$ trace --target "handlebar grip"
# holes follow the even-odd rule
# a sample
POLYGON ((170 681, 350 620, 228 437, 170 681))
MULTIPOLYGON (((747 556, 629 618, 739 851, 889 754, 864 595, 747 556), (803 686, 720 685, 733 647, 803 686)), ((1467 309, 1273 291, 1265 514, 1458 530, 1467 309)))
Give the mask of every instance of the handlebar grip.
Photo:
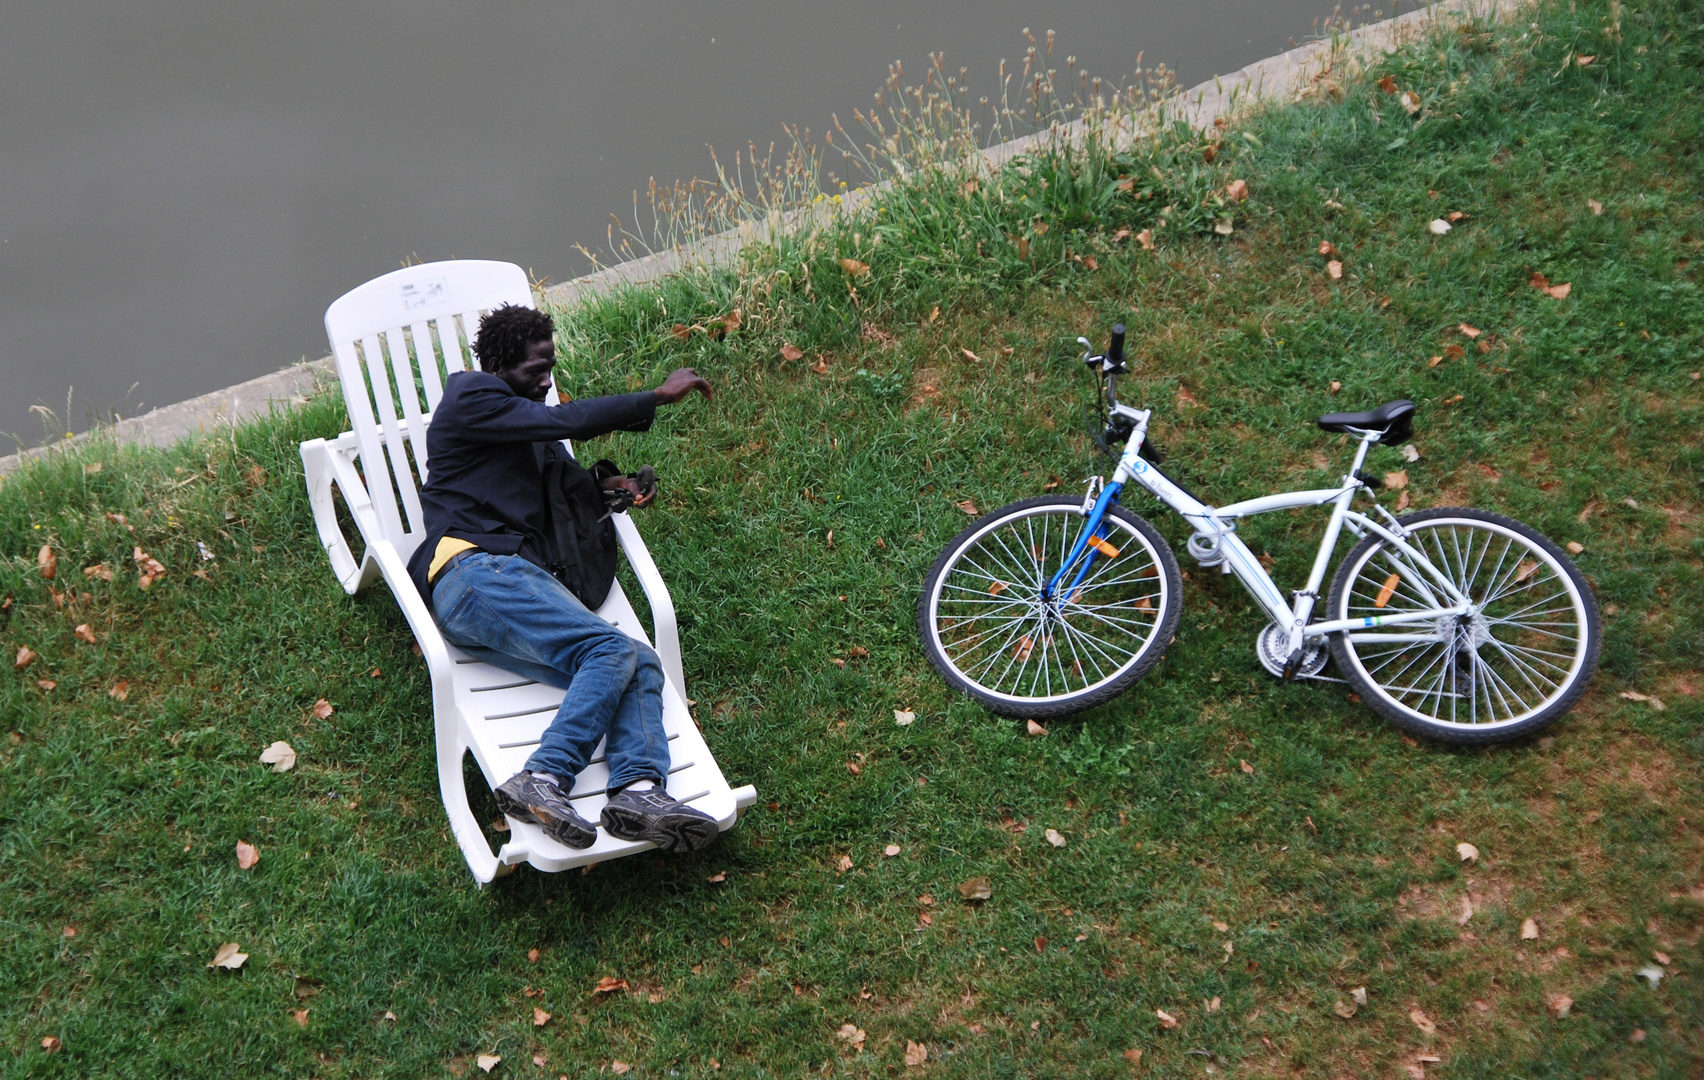
POLYGON ((1124 358, 1126 328, 1122 323, 1113 325, 1107 355, 1107 359, 1115 369, 1123 364, 1124 358))

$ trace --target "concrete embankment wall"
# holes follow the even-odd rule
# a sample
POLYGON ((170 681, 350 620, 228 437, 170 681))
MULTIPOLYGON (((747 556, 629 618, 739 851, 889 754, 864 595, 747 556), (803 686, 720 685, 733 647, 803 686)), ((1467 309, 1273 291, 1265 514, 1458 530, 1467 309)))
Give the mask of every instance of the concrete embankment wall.
MULTIPOLYGON (((1290 50, 1193 87, 1182 96, 1173 113, 1199 129, 1259 101, 1285 101, 1307 92, 1316 82, 1344 64, 1392 50, 1424 31, 1434 18, 1467 12, 1507 19, 1525 0, 1445 0, 1429 7, 1290 50)), ((324 383, 336 380, 329 357, 293 365, 277 372, 102 427, 98 434, 124 444, 168 447, 189 436, 232 425, 302 401, 324 383)), ((753 238, 749 232, 735 230, 678 251, 662 252, 547 288, 546 298, 563 306, 625 284, 641 284, 678 271, 687 265, 725 258, 753 238)), ((982 153, 993 168, 1060 133, 1043 132, 989 148, 982 153)), ((0 458, 0 477, 13 472, 26 462, 80 443, 87 435, 0 458)))

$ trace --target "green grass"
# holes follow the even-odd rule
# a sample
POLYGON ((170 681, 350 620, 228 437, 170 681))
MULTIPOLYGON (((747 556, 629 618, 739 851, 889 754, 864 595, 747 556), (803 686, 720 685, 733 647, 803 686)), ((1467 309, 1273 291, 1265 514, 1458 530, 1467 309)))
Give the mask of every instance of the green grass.
MULTIPOLYGON (((473 889, 438 805, 427 678, 386 589, 346 599, 316 549, 295 444, 344 425, 331 399, 165 453, 90 445, 0 486, 0 645, 41 655, 0 681, 0 1074, 20 1076, 467 1076, 478 1053, 502 1054, 497 1076, 590 1076, 622 1060, 639 1076, 1201 1076, 1397 1076, 1423 1052, 1438 1077, 1695 1076, 1704 1064, 1704 794, 1701 439, 1704 11, 1691 2, 1628 7, 1547 5, 1512 29, 1455 28, 1300 104, 1266 111, 1224 133, 1212 166, 1182 132, 1126 152, 1043 157, 967 193, 958 176, 925 173, 886 197, 879 225, 856 221, 752 257, 741 274, 686 277, 598 301, 565 317, 563 385, 580 394, 624 389, 688 361, 717 384, 717 401, 669 409, 651 434, 607 439, 598 453, 659 466, 665 496, 641 523, 680 609, 690 696, 726 774, 760 789, 760 805, 714 849, 694 859, 635 858, 555 877, 523 870, 484 892, 473 889), (1222 502, 1323 479, 1349 449, 1312 426, 1315 414, 1408 395, 1420 404, 1409 493, 1415 505, 1483 505, 1575 542, 1608 618, 1603 670, 1583 705, 1540 740, 1474 752, 1411 744, 1332 684, 1277 685, 1252 655, 1261 613, 1227 578, 1192 569, 1181 630, 1163 665, 1119 700, 1036 737, 947 693, 920 656, 911 612, 924 569, 965 520, 955 501, 988 508, 1097 471, 1071 340, 1126 320, 1141 367, 1128 395, 1157 407, 1156 436, 1190 486, 1222 502), (724 341, 670 333, 736 307, 747 325, 724 341), (1373 81, 1386 73, 1427 101, 1420 125, 1373 81), (275 738, 295 745, 300 764, 276 775, 254 759, 275 738), (135 545, 169 567, 151 590, 137 588, 135 545), (226 940, 252 956, 240 973, 205 967, 226 940), (1655 991, 1632 975, 1656 949, 1671 959, 1655 991), (970 907, 954 886, 982 874, 994 898, 970 907), (1152 199, 1117 191, 1118 175, 1153 176, 1152 199), (1212 201, 1232 177, 1249 182, 1248 204, 1212 201), (1370 1002, 1346 1021, 1331 1008, 1364 985, 1370 1002), (1325 276, 1322 238, 1345 254, 1342 280, 1325 276), (1527 284, 1534 271, 1573 288, 1559 301, 1527 284), (1469 215, 1441 238, 1425 223, 1452 210, 1469 215), (56 579, 36 573, 40 544, 58 553, 56 579), (928 1047, 921 1070, 900 1064, 908 1039, 928 1047), (848 1022, 868 1032, 860 1053, 835 1035, 848 1022), (1156 227, 1156 252, 1114 234, 1156 227), (237 869, 237 841, 258 845, 259 865, 237 869), (625 978, 630 992, 594 995, 601 976, 625 978)), ((1320 517, 1265 518, 1247 531, 1285 587, 1304 577, 1320 517)), ((1186 534, 1146 500, 1132 500, 1180 548, 1186 534)))

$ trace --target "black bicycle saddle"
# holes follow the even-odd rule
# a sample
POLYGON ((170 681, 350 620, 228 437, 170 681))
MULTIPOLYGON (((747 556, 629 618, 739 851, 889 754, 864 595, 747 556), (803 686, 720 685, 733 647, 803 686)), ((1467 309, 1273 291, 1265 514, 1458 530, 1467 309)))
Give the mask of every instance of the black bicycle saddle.
POLYGON ((1317 421, 1320 428, 1327 431, 1344 432, 1372 430, 1383 432, 1379 440, 1382 444, 1394 446, 1406 441, 1412 436, 1415 404, 1408 400, 1394 400, 1386 403, 1371 411, 1332 413, 1321 416, 1317 421))

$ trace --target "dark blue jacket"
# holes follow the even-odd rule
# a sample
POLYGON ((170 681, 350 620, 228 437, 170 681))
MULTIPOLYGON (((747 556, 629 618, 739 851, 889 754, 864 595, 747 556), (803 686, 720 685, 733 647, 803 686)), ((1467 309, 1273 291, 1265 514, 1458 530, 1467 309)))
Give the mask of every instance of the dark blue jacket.
POLYGON ((652 391, 566 402, 552 407, 519 396, 495 374, 468 371, 451 374, 427 432, 428 481, 420 492, 426 536, 409 561, 409 574, 430 609, 432 592, 426 576, 438 542, 445 536, 465 540, 494 555, 520 555, 542 566, 550 520, 542 484, 542 463, 548 457, 565 453, 558 440, 593 438, 616 430, 645 431, 651 426, 657 403, 652 391))

